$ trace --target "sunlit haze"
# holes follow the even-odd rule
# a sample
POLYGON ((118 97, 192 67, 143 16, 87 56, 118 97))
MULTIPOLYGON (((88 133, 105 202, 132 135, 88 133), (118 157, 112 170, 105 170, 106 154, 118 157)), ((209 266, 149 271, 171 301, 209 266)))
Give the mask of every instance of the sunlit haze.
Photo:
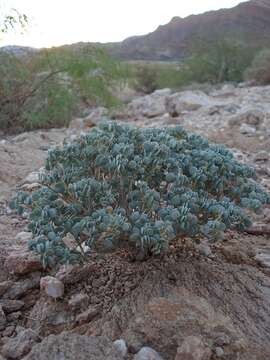
POLYGON ((232 7, 241 2, 240 0, 191 0, 187 1, 171 0, 164 1, 150 0, 138 0, 134 1, 122 0, 100 0, 96 1, 82 0, 5 0, 0 0, 0 4, 4 5, 5 9, 10 8, 15 8, 29 17, 29 23, 27 31, 23 34, 12 32, 6 35, 0 40, 0 45, 5 45, 12 44, 39 47, 47 47, 73 43, 81 41, 100 42, 107 42, 120 41, 129 36, 145 34, 155 30, 160 24, 164 24, 170 21, 172 17, 177 16, 184 17, 188 15, 201 13, 206 11, 232 7))

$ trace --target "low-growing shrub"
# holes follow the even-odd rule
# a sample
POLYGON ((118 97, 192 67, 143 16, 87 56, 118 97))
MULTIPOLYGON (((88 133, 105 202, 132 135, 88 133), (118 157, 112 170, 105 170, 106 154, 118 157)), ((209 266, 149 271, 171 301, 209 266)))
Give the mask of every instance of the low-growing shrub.
POLYGON ((187 236, 198 240, 204 236, 211 241, 219 240, 227 229, 245 230, 251 223, 244 209, 259 211, 262 205, 270 202, 269 195, 262 190, 254 180, 255 174, 251 168, 236 161, 231 152, 222 146, 211 144, 200 136, 187 133, 182 127, 166 128, 138 128, 113 122, 105 122, 78 139, 49 151, 44 170, 40 177, 41 188, 33 193, 19 192, 10 205, 21 213, 30 208, 30 228, 34 235, 34 239, 30 244, 30 248, 41 255, 44 266, 76 260, 80 257, 85 257, 84 250, 86 246, 91 250, 102 246, 109 250, 122 246, 135 247, 143 256, 165 252, 172 241, 182 236, 187 236), (74 242, 73 248, 66 240, 67 235, 72 235, 74 242))
POLYGON ((135 80, 134 87, 136 91, 141 92, 145 94, 149 94, 155 91, 158 87, 158 73, 156 67, 152 65, 147 64, 145 65, 141 65, 136 69, 135 76, 135 80))
POLYGON ((256 82, 257 84, 261 85, 265 85, 270 84, 270 49, 265 49, 258 53, 251 65, 246 71, 245 76, 247 80, 251 80, 256 82))

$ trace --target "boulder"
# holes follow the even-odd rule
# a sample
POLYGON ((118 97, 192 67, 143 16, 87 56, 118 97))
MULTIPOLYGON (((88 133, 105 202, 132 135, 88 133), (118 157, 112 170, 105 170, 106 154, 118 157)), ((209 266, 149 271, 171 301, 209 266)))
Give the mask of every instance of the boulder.
POLYGON ((208 107, 214 105, 210 101, 207 95, 201 91, 182 91, 184 92, 177 93, 167 97, 166 100, 166 111, 173 117, 179 116, 182 113, 186 112, 195 111, 203 107, 208 107))
POLYGON ((80 293, 73 295, 70 299, 68 303, 69 307, 73 310, 76 310, 81 309, 81 310, 86 308, 89 302, 89 297, 87 294, 83 293, 80 293))
POLYGON ((15 359, 20 358, 30 352, 30 351, 32 347, 39 339, 38 335, 33 331, 31 329, 27 329, 25 330, 20 332, 15 338, 11 338, 6 342, 5 343, 2 349, 2 354, 6 357, 10 359, 15 359))
POLYGON ((108 114, 108 110, 103 107, 99 107, 91 111, 89 115, 83 118, 78 118, 74 119, 70 122, 69 127, 70 129, 81 130, 88 129, 95 126, 100 122, 107 119, 108 114))
POLYGON ((72 129, 76 130, 80 130, 84 129, 84 122, 83 118, 76 118, 72 119, 69 125, 69 128, 72 129))
POLYGON ((98 107, 91 111, 89 115, 84 118, 85 127, 88 128, 92 128, 90 127, 95 126, 100 122, 107 119, 108 115, 108 109, 104 107, 98 107))
POLYGON ((149 347, 144 347, 134 356, 133 360, 163 360, 163 359, 156 351, 149 347))
POLYGON ((180 347, 178 347, 177 352, 175 359, 176 360, 210 360, 212 352, 210 348, 204 344, 204 343, 200 337, 192 336, 188 336, 184 341, 180 347))
POLYGON ((3 298, 10 299, 14 300, 19 298, 25 294, 30 290, 36 288, 38 288, 40 280, 40 274, 41 273, 37 272, 31 274, 26 278, 16 282, 11 282, 10 286, 9 287, 5 292, 3 296, 3 298))
POLYGON ((5 266, 8 272, 11 273, 18 275, 23 275, 36 271, 42 270, 42 265, 38 256, 34 253, 29 251, 27 247, 14 247, 11 251, 11 252, 8 256, 5 262, 5 266))
POLYGON ((134 118, 138 119, 142 117, 149 118, 153 118, 162 115, 167 112, 166 109, 165 103, 166 97, 162 92, 153 92, 155 93, 149 95, 140 97, 133 100, 128 106, 127 110, 128 116, 134 118))
POLYGON ((47 337, 39 344, 35 345, 30 353, 23 360, 48 360, 48 354, 50 360, 100 360, 123 360, 122 356, 106 338, 102 337, 92 337, 84 336, 73 333, 63 333, 59 335, 51 335, 47 337))
POLYGON ((228 125, 231 126, 241 126, 243 123, 254 127, 259 128, 264 121, 265 117, 265 113, 260 110, 256 109, 245 109, 241 111, 236 115, 232 117, 228 120, 228 125))
POLYGON ((78 323, 80 325, 87 323, 93 320, 100 312, 98 308, 94 307, 90 307, 90 308, 83 312, 79 314, 76 318, 76 323, 78 323))
POLYGON ((40 289, 46 293, 46 295, 55 299, 60 298, 64 295, 64 285, 61 281, 54 277, 50 276, 46 276, 46 277, 41 278, 40 283, 40 289))

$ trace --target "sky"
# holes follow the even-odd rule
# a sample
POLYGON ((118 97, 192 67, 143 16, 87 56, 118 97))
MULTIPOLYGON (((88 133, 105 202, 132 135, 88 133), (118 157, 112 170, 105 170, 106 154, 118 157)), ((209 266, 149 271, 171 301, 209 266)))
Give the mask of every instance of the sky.
POLYGON ((38 47, 48 47, 74 43, 79 41, 104 42, 122 41, 126 37, 145 34, 155 30, 160 25, 168 23, 172 17, 177 16, 184 17, 191 14, 196 14, 211 10, 232 7, 243 1, 239 0, 187 0, 114 0, 0 0, 0 10, 5 13, 11 8, 15 8, 29 17, 29 24, 25 33, 15 32, 11 32, 0 39, 0 45, 20 45, 38 47))

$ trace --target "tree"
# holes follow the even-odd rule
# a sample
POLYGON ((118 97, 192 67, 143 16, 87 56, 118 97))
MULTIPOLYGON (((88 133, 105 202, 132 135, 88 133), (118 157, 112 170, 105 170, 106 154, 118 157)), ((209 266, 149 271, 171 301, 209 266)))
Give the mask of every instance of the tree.
POLYGON ((265 85, 270 84, 270 49, 265 49, 260 52, 257 55, 249 68, 246 70, 245 77, 248 80, 254 81, 258 84, 261 85, 265 85))
POLYGON ((21 13, 17 10, 13 8, 8 11, 8 14, 3 11, 0 6, 0 33, 6 33, 12 29, 17 29, 24 30, 26 26, 28 23, 28 19, 27 15, 21 13))
POLYGON ((254 56, 254 50, 251 49, 243 45, 227 39, 221 39, 208 44, 200 43, 197 49, 194 49, 194 55, 185 62, 184 67, 187 76, 187 80, 202 83, 206 82, 213 83, 220 83, 230 81, 235 82, 239 82, 243 80, 243 75, 245 70, 250 64, 254 56))

